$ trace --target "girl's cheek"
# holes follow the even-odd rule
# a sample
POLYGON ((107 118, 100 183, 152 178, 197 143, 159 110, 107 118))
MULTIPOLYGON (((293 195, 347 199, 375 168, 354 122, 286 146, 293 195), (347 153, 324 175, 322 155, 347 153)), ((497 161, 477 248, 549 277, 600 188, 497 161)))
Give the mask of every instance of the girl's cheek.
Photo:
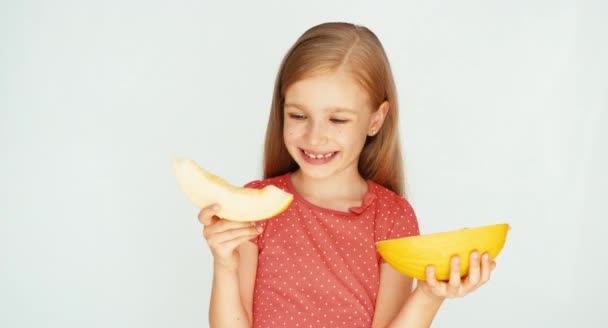
POLYGON ((291 130, 285 130, 283 136, 284 140, 290 141, 296 139, 296 135, 297 135, 295 131, 291 130))

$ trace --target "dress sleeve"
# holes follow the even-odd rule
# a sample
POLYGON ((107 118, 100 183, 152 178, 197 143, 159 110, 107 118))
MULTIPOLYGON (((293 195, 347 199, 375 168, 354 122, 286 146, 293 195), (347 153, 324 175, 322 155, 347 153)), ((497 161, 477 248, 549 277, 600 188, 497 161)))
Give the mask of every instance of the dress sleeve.
MULTIPOLYGON (((390 205, 377 216, 375 228, 376 238, 376 242, 384 240, 393 239, 411 236, 415 236, 420 235, 418 221, 414 210, 410 203, 404 198, 400 196, 396 196, 390 201, 390 205)), ((379 264, 383 263, 386 261, 378 254, 379 264)))

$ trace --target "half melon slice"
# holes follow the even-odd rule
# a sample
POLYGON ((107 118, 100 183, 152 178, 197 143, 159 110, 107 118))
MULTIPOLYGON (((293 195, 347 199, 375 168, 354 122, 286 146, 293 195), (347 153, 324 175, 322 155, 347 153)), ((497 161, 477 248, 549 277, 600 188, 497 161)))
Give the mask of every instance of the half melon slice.
POLYGON ((487 252, 493 260, 499 255, 506 241, 507 234, 510 227, 507 223, 502 223, 471 228, 467 228, 444 232, 385 240, 376 243, 377 249, 381 256, 392 266, 403 274, 421 280, 426 280, 425 270, 427 266, 431 265, 435 267, 436 276, 437 280, 448 280, 450 272, 450 258, 457 254, 460 258, 460 277, 468 275, 470 253, 476 249, 480 254, 487 252))
POLYGON ((205 170, 194 161, 187 159, 175 159, 173 163, 173 169, 179 186, 189 200, 200 209, 215 203, 220 204, 220 210, 216 215, 221 218, 234 221, 257 221, 270 218, 286 210, 293 199, 293 195, 273 185, 269 185, 261 189, 238 187, 230 184, 221 178, 205 170))

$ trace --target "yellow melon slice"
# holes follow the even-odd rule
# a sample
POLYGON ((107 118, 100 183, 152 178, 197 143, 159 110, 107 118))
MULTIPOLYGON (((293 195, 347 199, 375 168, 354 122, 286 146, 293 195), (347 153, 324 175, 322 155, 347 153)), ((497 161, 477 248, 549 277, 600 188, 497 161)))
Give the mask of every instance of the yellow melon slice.
POLYGON ((187 159, 175 159, 173 163, 173 170, 180 188, 191 202, 199 208, 203 208, 215 203, 220 204, 220 210, 216 215, 221 218, 236 221, 257 221, 270 218, 286 210, 293 199, 293 195, 273 185, 269 185, 261 189, 247 188, 234 186, 217 176, 200 167, 195 161, 187 159))
POLYGON ((501 251, 504 245, 509 227, 508 223, 498 224, 438 233, 387 240, 376 243, 377 250, 387 263, 403 274, 422 280, 426 280, 425 270, 427 266, 431 265, 435 267, 436 276, 437 280, 449 280, 450 264, 451 257, 457 254, 460 258, 460 274, 462 278, 468 274, 470 254, 476 249, 481 255, 487 251, 493 260, 501 251))

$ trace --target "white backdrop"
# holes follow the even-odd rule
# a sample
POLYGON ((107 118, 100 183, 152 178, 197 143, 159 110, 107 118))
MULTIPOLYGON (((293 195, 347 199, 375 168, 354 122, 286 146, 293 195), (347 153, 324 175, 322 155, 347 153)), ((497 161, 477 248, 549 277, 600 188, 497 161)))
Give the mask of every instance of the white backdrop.
POLYGON ((600 204, 608 189, 608 105, 606 1, 397 1, 379 4, 366 1, 232 2, 114 0, 102 1, 5 1, 0 5, 0 327, 206 327, 211 280, 212 260, 196 218, 197 211, 180 193, 171 172, 171 160, 177 156, 191 158, 237 185, 260 177, 263 138, 275 74, 283 54, 306 28, 325 21, 349 21, 369 26, 382 40, 393 66, 401 102, 401 123, 410 197, 424 233, 502 222, 510 222, 512 229, 491 282, 467 298, 445 302, 433 327, 606 327, 607 263, 602 240, 607 231, 608 211, 600 204))

